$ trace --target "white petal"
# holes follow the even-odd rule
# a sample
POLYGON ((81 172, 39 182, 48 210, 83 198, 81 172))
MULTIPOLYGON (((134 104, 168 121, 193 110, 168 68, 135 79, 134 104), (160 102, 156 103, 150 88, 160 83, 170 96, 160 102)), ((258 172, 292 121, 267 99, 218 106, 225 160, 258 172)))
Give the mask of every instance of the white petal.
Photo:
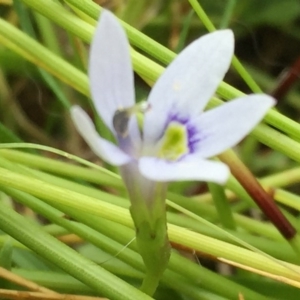
POLYGON ((74 123, 76 128, 80 134, 95 154, 110 164, 120 166, 125 164, 132 160, 132 158, 115 145, 104 139, 99 136, 95 129, 94 125, 92 121, 85 111, 78 106, 73 106, 70 111, 72 119, 74 123))
POLYGON ((98 113, 109 128, 114 132, 112 122, 113 116, 116 110, 122 108, 129 107, 134 105, 134 91, 133 74, 129 51, 129 44, 124 31, 116 18, 108 11, 104 10, 101 14, 100 19, 96 28, 90 50, 89 69, 90 87, 93 101, 98 113))
POLYGON ((156 140, 160 136, 170 112, 177 113, 183 117, 188 117, 200 113, 208 101, 213 95, 228 69, 233 55, 234 47, 234 39, 232 31, 228 30, 221 30, 204 36, 193 42, 179 54, 177 58, 170 64, 154 86, 149 96, 149 101, 151 105, 151 109, 145 114, 144 133, 145 141, 150 143, 156 140))
POLYGON ((204 158, 211 157, 220 153, 235 145, 243 139, 246 135, 250 133, 255 126, 259 123, 270 108, 275 105, 275 100, 270 96, 256 94, 258 95, 251 95, 239 98, 230 102, 208 111, 199 116, 195 121, 195 123, 200 133, 201 138, 196 151, 198 155, 204 158))
POLYGON ((142 157, 139 161, 139 169, 142 175, 151 180, 160 182, 179 181, 194 180, 216 182, 214 183, 225 184, 229 176, 230 172, 228 166, 220 162, 211 161, 202 159, 196 156, 190 156, 180 161, 175 162, 171 162, 153 157, 142 157))

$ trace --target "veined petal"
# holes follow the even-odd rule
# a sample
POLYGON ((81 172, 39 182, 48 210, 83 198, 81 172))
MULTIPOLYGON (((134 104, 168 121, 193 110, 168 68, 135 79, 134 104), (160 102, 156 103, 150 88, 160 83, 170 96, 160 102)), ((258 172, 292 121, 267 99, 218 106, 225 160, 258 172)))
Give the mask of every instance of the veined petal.
POLYGON ((116 18, 109 11, 103 10, 94 35, 90 50, 89 69, 90 87, 93 101, 98 113, 112 132, 115 132, 112 122, 114 114, 117 109, 129 107, 134 105, 134 91, 133 74, 129 51, 129 44, 124 31, 116 18))
POLYGON ((160 182, 179 181, 194 180, 216 182, 214 183, 225 184, 229 176, 230 172, 228 166, 220 162, 205 160, 193 155, 191 155, 186 158, 176 162, 172 162, 164 160, 159 159, 154 157, 144 157, 140 158, 139 163, 139 169, 142 175, 151 180, 160 182))
POLYGON ((208 111, 196 118, 194 124, 198 128, 200 139, 199 143, 196 147, 196 154, 204 158, 211 157, 220 153, 235 145, 239 142, 259 123, 270 108, 275 105, 275 101, 271 96, 255 94, 243 97, 242 97, 208 111))
POLYGON ((150 143, 156 140, 161 134, 170 113, 178 114, 183 118, 192 116, 200 113, 203 108, 214 93, 228 69, 233 55, 234 45, 234 38, 231 30, 221 30, 204 36, 193 42, 179 54, 175 60, 171 63, 152 89, 148 100, 152 108, 145 114, 144 133, 145 141, 150 143))
POLYGON ((95 154, 110 164, 118 166, 124 165, 132 160, 132 158, 115 145, 104 139, 99 136, 95 129, 94 125, 92 121, 85 111, 78 106, 73 106, 70 111, 72 119, 75 125, 77 130, 95 154))

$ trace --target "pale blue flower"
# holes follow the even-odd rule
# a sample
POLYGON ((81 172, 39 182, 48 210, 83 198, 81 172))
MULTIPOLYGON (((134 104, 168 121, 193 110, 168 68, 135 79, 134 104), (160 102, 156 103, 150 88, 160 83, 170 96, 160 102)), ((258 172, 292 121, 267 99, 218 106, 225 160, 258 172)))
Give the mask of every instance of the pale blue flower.
POLYGON ((223 163, 208 159, 237 144, 251 131, 275 103, 274 99, 264 94, 259 94, 242 97, 203 113, 204 107, 214 94, 230 65, 234 49, 234 39, 232 31, 228 30, 217 31, 203 36, 186 47, 169 66, 153 87, 148 99, 148 107, 144 114, 144 121, 142 131, 138 127, 135 114, 131 114, 127 126, 126 119, 117 115, 124 109, 134 110, 135 101, 134 92, 133 72, 129 52, 129 44, 126 36, 118 21, 111 13, 104 11, 97 26, 90 50, 89 74, 92 98, 97 111, 118 142, 118 146, 100 137, 96 131, 93 123, 86 113, 78 106, 74 106, 71 111, 72 117, 77 129, 94 152, 106 162, 120 167, 132 165, 134 169, 138 169, 143 176, 153 181, 164 182, 186 180, 199 180, 225 183, 229 175, 229 168, 223 163), (118 130, 114 121, 120 121, 122 130, 118 130))

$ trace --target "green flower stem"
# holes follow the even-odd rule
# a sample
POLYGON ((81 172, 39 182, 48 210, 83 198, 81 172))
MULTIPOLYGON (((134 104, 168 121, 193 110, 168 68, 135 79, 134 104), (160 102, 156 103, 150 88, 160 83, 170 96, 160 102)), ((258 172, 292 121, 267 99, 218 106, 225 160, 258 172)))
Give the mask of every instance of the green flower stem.
MULTIPOLYGON (((90 43, 93 33, 94 27, 63 9, 63 7, 50 0, 22 0, 22 1, 61 26, 85 41, 90 43)), ((129 37, 131 43, 162 62, 169 63, 175 58, 176 54, 143 34, 127 24, 123 24, 129 37)), ((141 76, 151 82, 155 82, 164 69, 157 64, 132 50, 132 59, 134 67, 141 76)), ((300 135, 300 124, 288 118, 274 110, 270 110, 265 117, 266 122, 295 138, 300 135)), ((67 0, 67 1, 93 18, 97 20, 101 8, 90 0, 67 0)), ((227 100, 238 97, 243 96, 242 92, 227 84, 222 82, 217 91, 220 96, 227 100)), ((89 95, 87 82, 87 78, 83 81, 77 80, 73 73, 64 72, 64 76, 71 78, 66 78, 73 88, 78 89, 86 95, 89 95), (72 86, 73 80, 77 82, 72 86), (84 90, 82 91, 82 85, 84 85, 84 90)), ((5 44, 22 55, 27 59, 33 58, 31 61, 35 62, 34 57, 30 56, 28 58, 27 52, 20 48, 15 50, 13 45, 9 41, 5 44)), ((25 50, 29 44, 29 52, 35 51, 35 48, 30 47, 29 41, 20 42, 25 50)), ((54 71, 48 71, 54 74, 60 70, 60 66, 53 62, 55 64, 46 67, 52 67, 54 71)), ((201 18, 204 23, 209 27, 210 20, 204 14, 201 18), (204 22, 205 16, 208 20, 204 22)), ((193 1, 193 6, 196 12, 197 1, 193 1)), ((46 59, 48 56, 39 56, 39 59, 46 59)), ((214 26, 212 29, 208 28, 210 31, 214 30, 214 26)), ((0 28, 0 38, 2 33, 0 28)), ((11 40, 15 37, 11 35, 11 40)), ((85 76, 82 72, 80 76, 85 76)))
POLYGON ((87 259, 86 259, 70 248, 51 236, 46 234, 37 226, 27 221, 26 219, 4 205, 0 204, 1 208, 0 213, 0 228, 7 233, 46 259, 57 265, 76 278, 94 289, 98 292, 114 299, 152 299, 131 286, 87 259))
POLYGON ((145 265, 146 271, 141 290, 150 295, 153 295, 165 270, 167 267, 170 255, 170 246, 167 232, 166 209, 165 199, 166 195, 167 184, 153 182, 141 176, 138 171, 137 166, 132 166, 121 168, 121 172, 128 190, 129 197, 131 202, 130 211, 134 224, 136 232, 136 241, 140 255, 141 255, 145 265))
MULTIPOLYGON (((146 269, 145 276, 141 288, 141 290, 150 295, 153 295, 166 268, 169 260, 170 252, 170 247, 167 234, 167 229, 165 211, 159 213, 155 212, 153 215, 149 216, 149 208, 132 203, 130 209, 131 215, 135 225, 136 231, 136 240, 139 252, 143 259, 146 269)), ((164 200, 164 198, 159 200, 164 200)))
POLYGON ((230 208, 229 203, 226 197, 226 195, 223 187, 213 183, 208 183, 208 186, 213 198, 215 205, 216 209, 218 212, 221 223, 224 228, 233 229, 237 228, 230 208))

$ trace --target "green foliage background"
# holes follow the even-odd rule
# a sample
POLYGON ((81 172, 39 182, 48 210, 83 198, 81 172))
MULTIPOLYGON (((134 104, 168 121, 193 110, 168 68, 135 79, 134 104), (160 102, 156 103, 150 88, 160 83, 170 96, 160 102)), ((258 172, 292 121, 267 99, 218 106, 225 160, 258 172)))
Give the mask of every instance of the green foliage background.
MULTIPOLYGON (((277 110, 271 111, 264 120, 235 150, 238 155, 268 191, 272 192, 277 203, 298 232, 300 228, 299 212, 300 208, 299 187, 300 178, 299 73, 300 6, 297 0, 190 1, 128 0, 95 1, 89 0, 0 0, 0 149, 0 230, 0 266, 14 273, 59 293, 108 297, 112 299, 152 299, 137 289, 142 279, 144 268, 135 246, 133 225, 128 212, 129 203, 122 183, 116 169, 106 165, 92 153, 77 134, 70 120, 68 110, 71 104, 80 104, 94 117, 101 135, 112 138, 90 105, 87 71, 88 47, 101 6, 111 10, 124 22, 132 47, 132 57, 136 79, 137 101, 145 99, 151 87, 166 66, 186 44, 214 28, 232 28, 236 38, 236 60, 209 106, 217 105, 245 93, 262 91, 278 96, 277 110), (294 77, 294 82, 281 94, 277 93, 281 83, 280 74, 287 69, 294 77), (84 162, 71 155, 76 155, 88 161, 84 162), (60 150, 51 152, 49 146, 60 150), (31 147, 28 143, 41 145, 31 147)), ((167 199, 170 238, 175 248, 169 265, 154 299, 299 299, 300 270, 298 253, 263 215, 240 184, 232 176, 225 188, 227 210, 221 211, 215 208, 212 195, 206 184, 197 182, 171 183, 167 199), (223 219, 233 220, 233 226, 228 228, 223 219), (230 262, 225 269, 220 257, 230 262), (275 280, 273 276, 280 276, 281 280, 275 280)), ((5 297, 4 290, 28 289, 8 280, 0 279, 0 298, 5 297)))

